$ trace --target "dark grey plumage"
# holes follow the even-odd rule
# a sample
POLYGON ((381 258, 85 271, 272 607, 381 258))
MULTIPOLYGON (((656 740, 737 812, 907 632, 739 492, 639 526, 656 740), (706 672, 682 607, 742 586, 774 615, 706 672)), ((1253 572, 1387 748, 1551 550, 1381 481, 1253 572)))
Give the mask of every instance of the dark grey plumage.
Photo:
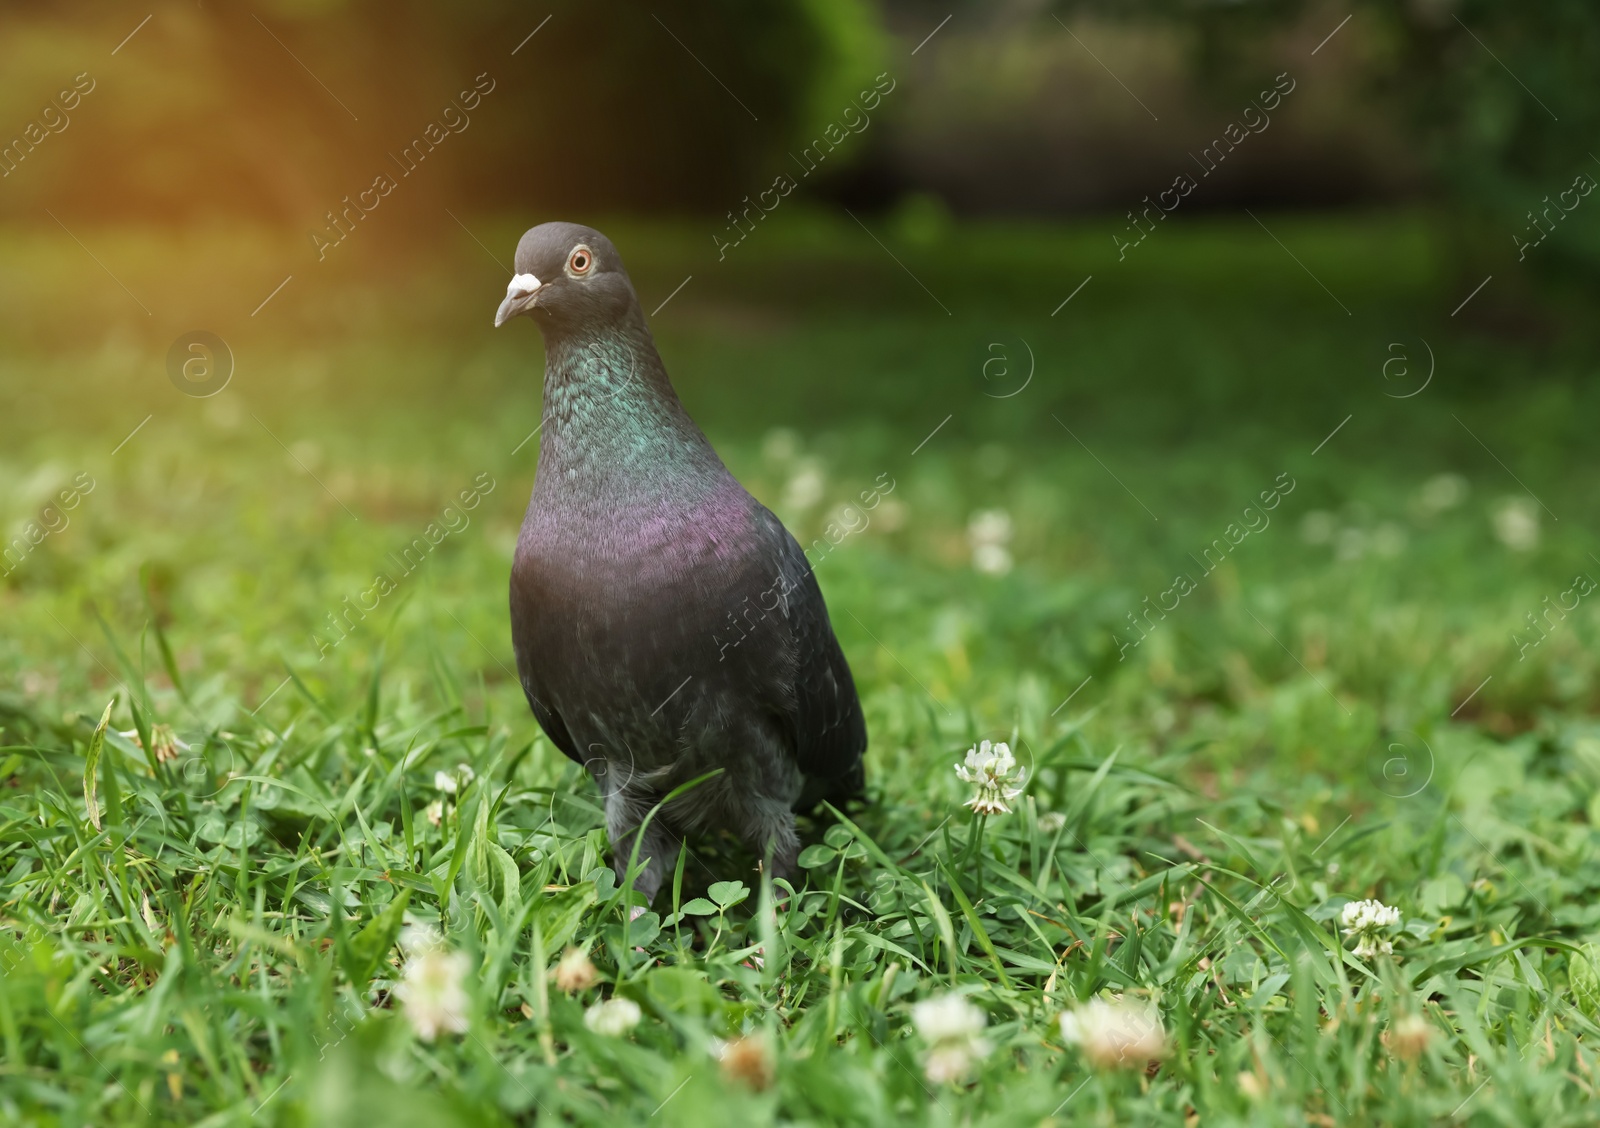
POLYGON ((525 233, 517 247, 515 276, 495 325, 522 313, 533 317, 545 338, 544 417, 536 479, 518 543, 510 584, 511 624, 519 675, 535 717, 554 744, 590 771, 602 791, 616 869, 623 872, 645 813, 675 787, 717 767, 725 771, 662 809, 639 842, 639 858, 647 863, 635 887, 653 898, 685 834, 728 828, 771 861, 775 875, 791 873, 798 845, 795 806, 852 794, 862 787, 866 731, 854 685, 809 563, 789 532, 732 477, 674 393, 620 257, 604 234, 570 223, 546 223, 525 233))

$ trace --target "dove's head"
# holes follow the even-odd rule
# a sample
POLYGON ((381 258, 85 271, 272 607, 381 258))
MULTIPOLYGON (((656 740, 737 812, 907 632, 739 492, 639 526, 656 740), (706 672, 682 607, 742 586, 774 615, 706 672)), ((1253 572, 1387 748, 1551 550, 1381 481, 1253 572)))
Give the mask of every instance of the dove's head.
POLYGON ((616 248, 606 236, 591 228, 567 222, 547 222, 527 231, 520 240, 514 257, 515 273, 495 317, 496 328, 518 314, 528 314, 543 327, 607 326, 625 321, 637 308, 637 298, 616 248))

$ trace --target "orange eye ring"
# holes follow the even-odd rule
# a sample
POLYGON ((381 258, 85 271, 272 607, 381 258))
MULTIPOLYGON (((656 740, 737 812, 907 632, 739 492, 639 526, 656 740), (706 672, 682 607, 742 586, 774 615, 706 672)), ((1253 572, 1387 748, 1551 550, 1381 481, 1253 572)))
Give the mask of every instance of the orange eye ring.
POLYGON ((585 275, 593 268, 594 256, 588 247, 579 245, 571 252, 568 262, 568 269, 575 275, 585 275))

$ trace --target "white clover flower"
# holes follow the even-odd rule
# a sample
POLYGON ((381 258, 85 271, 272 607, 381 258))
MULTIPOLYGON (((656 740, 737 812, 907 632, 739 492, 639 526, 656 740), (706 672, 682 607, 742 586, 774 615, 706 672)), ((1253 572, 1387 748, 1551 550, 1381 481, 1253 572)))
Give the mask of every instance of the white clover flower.
POLYGON ((1039 815, 1037 822, 1038 829, 1043 833, 1052 835, 1060 831, 1066 824, 1065 814, 1061 812, 1051 811, 1039 815))
POLYGON ((437 790, 450 794, 456 794, 462 786, 471 782, 476 775, 467 763, 459 763, 452 774, 441 770, 435 772, 434 783, 437 790))
POLYGON ((1010 572, 1014 565, 1013 557, 1005 546, 993 544, 978 544, 973 547, 972 554, 973 568, 984 575, 1002 576, 1010 572))
POLYGON ((993 544, 1002 545, 1010 542, 1013 534, 1013 523, 1009 513, 1002 509, 979 510, 973 514, 969 522, 968 531, 969 540, 974 544, 993 544))
POLYGON ((880 532, 893 533, 905 526, 909 510, 905 503, 895 498, 882 498, 874 514, 874 523, 880 532))
MULTIPOLYGON (((192 746, 176 736, 171 725, 157 723, 151 727, 151 738, 152 750, 157 761, 164 762, 175 760, 179 751, 188 751, 192 746)), ((136 746, 143 748, 143 740, 137 729, 117 730, 118 734, 129 740, 136 746)))
POLYGON ((1392 1054, 1406 1061, 1415 1061, 1427 1052, 1434 1036, 1432 1024, 1422 1014, 1410 1013, 1392 1023, 1384 1040, 1392 1054))
POLYGON ((1341 924, 1353 932, 1391 926, 1400 923, 1401 915, 1397 908, 1387 906, 1375 899, 1348 902, 1341 911, 1341 924))
POLYGON ((1368 536, 1364 529, 1351 526, 1339 530, 1334 539, 1335 557, 1341 561, 1358 560, 1367 550, 1368 536))
POLYGON ((777 463, 785 463, 797 457, 801 450, 802 440, 798 432, 786 427, 780 427, 770 430, 764 437, 762 443, 762 455, 769 461, 777 463))
POLYGON ((1392 521, 1386 521, 1379 524, 1372 534, 1371 543, 1372 547, 1379 555, 1392 558, 1403 552, 1407 543, 1407 536, 1403 527, 1392 521))
POLYGON ((1453 508, 1466 499, 1469 489, 1467 480, 1456 473, 1443 473, 1430 478, 1421 488, 1418 501, 1422 509, 1431 514, 1439 513, 1453 508))
POLYGON ((642 1017, 641 1008, 631 1000, 621 997, 615 997, 595 1004, 586 1010, 584 1020, 586 1027, 593 1032, 608 1037, 622 1037, 638 1025, 642 1017))
POLYGON ((1392 941, 1363 935, 1353 950, 1353 954, 1362 959, 1370 959, 1378 955, 1390 955, 1393 951, 1392 941))
POLYGON ((1304 515, 1300 523, 1301 538, 1308 544, 1318 545, 1331 543, 1337 531, 1337 520, 1333 514, 1323 510, 1312 510, 1304 515))
POLYGON ((766 1039, 759 1034, 734 1038, 731 1042, 713 1039, 712 1053, 718 1060, 724 1077, 741 1083, 752 1090, 759 1092, 769 1088, 775 1079, 776 1065, 772 1051, 766 1039))
POLYGON ((1382 935, 1383 931, 1400 923, 1401 915, 1397 908, 1387 906, 1374 899, 1348 902, 1341 911, 1341 925, 1346 936, 1356 937, 1358 941, 1353 953, 1359 958, 1368 959, 1380 954, 1387 955, 1393 952, 1393 943, 1382 935))
POLYGON ((1491 520, 1496 537, 1505 545, 1515 551, 1530 551, 1538 546, 1540 535, 1539 511, 1537 505, 1528 498, 1513 497, 1502 500, 1491 512, 1491 520))
POLYGON ((443 800, 435 800, 426 806, 424 812, 427 819, 433 826, 441 826, 444 815, 443 800))
POLYGON ((464 954, 433 947, 410 958, 406 963, 404 979, 396 992, 404 1007, 404 1014, 420 1038, 430 1042, 442 1031, 465 1033, 468 1028, 467 1015, 469 1000, 463 985, 469 970, 469 961, 464 954))
POLYGON ((785 485, 781 504, 787 509, 808 510, 821 501, 825 490, 826 480, 820 463, 814 459, 802 459, 797 463, 795 471, 785 485))
MULTIPOLYGON (((954 1043, 932 1047, 925 1060, 925 1075, 929 1081, 938 1084, 958 1084, 967 1078, 976 1059, 984 1055, 975 1053, 973 1047, 963 1043, 954 1043)), ((980 1038, 979 1043, 985 1045, 980 1038)))
POLYGON ((177 738, 171 725, 157 724, 151 727, 152 750, 157 761, 164 762, 177 759, 179 750, 187 751, 191 745, 177 738))
POLYGON ((399 946, 407 956, 414 956, 444 947, 444 938, 437 926, 427 921, 414 918, 407 911, 398 940, 399 946))
POLYGON ((554 969, 554 978, 557 988, 567 994, 577 993, 586 990, 596 982, 598 977, 596 969, 584 950, 574 947, 569 947, 554 969))
POLYGON ((912 1007, 912 1021, 919 1035, 930 1043, 969 1039, 981 1033, 986 1023, 984 1012, 961 995, 948 994, 919 1002, 912 1007))
POLYGON ((1013 568, 1013 559, 1008 546, 1013 534, 1013 524, 1010 515, 1003 509, 978 510, 970 519, 967 532, 975 570, 988 575, 1004 575, 1013 568))
POLYGON ((985 740, 966 754, 965 763, 954 766, 960 780, 977 786, 976 794, 964 804, 980 814, 989 815, 1011 813, 1008 803, 1020 795, 1027 770, 1018 766, 1007 744, 985 740))
POLYGON ((1094 998, 1059 1017, 1062 1041, 1077 1045, 1086 1059, 1096 1068, 1115 1068, 1144 1069, 1150 1061, 1163 1057, 1166 1052, 1166 1034, 1155 1004, 1094 998))
POLYGON ((931 1046, 925 1061, 925 1075, 935 1084, 958 1083, 965 1079, 974 1063, 990 1053, 990 1044, 981 1035, 987 1020, 982 1010, 960 995, 949 994, 918 1002, 911 1010, 912 1021, 920 1037, 931 1046))

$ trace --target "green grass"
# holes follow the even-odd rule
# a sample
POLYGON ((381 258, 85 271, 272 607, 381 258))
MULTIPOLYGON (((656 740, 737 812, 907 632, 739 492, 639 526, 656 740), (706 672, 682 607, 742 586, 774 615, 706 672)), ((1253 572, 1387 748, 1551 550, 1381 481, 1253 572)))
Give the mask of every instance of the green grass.
MULTIPOLYGON (((531 327, 487 330, 505 275, 472 241, 404 253, 361 248, 324 275, 306 271, 304 248, 267 233, 78 232, 150 309, 148 317, 69 240, 2 234, 0 518, 11 537, 80 472, 95 486, 0 586, 0 1116, 27 1124, 598 1123, 831 1123, 1590 1124, 1597 994, 1580 952, 1599 935, 1600 603, 1586 598, 1520 656, 1512 636, 1585 573, 1598 577, 1594 355, 1570 296, 1502 278, 1451 319, 1469 289, 1432 225, 1419 217, 1265 218, 1336 300, 1253 224, 1203 220, 1161 232, 1119 264, 1106 228, 962 227, 934 246, 888 240, 919 286, 854 225, 805 216, 758 232, 720 265, 698 229, 610 223, 650 310, 693 273, 654 324, 683 395, 737 473, 810 544, 838 510, 885 475, 893 500, 817 565, 869 719, 869 803, 805 825, 808 866, 792 892, 770 888, 731 842, 697 840, 651 911, 634 919, 613 880, 593 785, 538 733, 512 676, 504 585, 535 458, 541 356, 531 327), (470 961, 471 1031, 419 1042, 397 1003, 402 914, 437 927, 470 961), (1062 1011, 1102 993, 1154 1001, 1171 1040, 1159 1069, 1097 1073, 1060 1036, 1062 1011), (911 1006, 954 990, 985 1011, 990 1052, 965 1085, 928 1083, 911 1006), (482 473, 495 484, 457 530, 335 647, 327 622, 482 473), (1016 813, 973 824, 952 765, 980 738, 1010 740, 1030 777, 1016 813), (162 367, 171 338, 199 325, 228 338, 240 365, 226 393, 201 402, 174 392, 162 367), (1393 958, 1357 959, 1337 928, 1342 905, 1368 896, 1402 910, 1393 958), (1283 473, 1295 486, 1208 576, 1194 560, 1283 473), (1013 571, 974 571, 968 521, 996 507, 1011 515, 1013 571), (765 1038, 776 1074, 759 1092, 724 1071, 714 1039, 765 1038), (1382 375, 1391 341, 1420 356, 1423 339, 1438 357, 1434 382, 1413 399, 1382 375), (1117 640, 1181 571, 1197 586, 1120 661, 1117 640), (1038 363, 1027 390, 1000 400, 981 372, 993 344, 1038 363), (614 994, 637 1001, 644 1020, 624 1039, 586 1030, 583 1009, 614 994), (569 945, 588 950, 601 982, 570 998, 546 974, 569 945), (1537 521, 1537 543, 1514 550, 1494 530, 1508 502, 1537 521), (1390 1026, 1420 1014, 1432 1033, 1419 1057, 1398 1057, 1390 1026), (147 756, 152 724, 170 725, 191 747, 169 763, 147 756), (1445 507, 1425 487, 1445 472, 1464 479, 1465 496, 1445 507), (298 280, 254 319, 248 311, 289 272, 298 280), (453 796, 434 784, 463 763, 474 774, 453 796), (802 506, 793 482, 821 475, 821 498, 802 506)), ((516 225, 479 223, 490 248, 509 248, 516 225)))

